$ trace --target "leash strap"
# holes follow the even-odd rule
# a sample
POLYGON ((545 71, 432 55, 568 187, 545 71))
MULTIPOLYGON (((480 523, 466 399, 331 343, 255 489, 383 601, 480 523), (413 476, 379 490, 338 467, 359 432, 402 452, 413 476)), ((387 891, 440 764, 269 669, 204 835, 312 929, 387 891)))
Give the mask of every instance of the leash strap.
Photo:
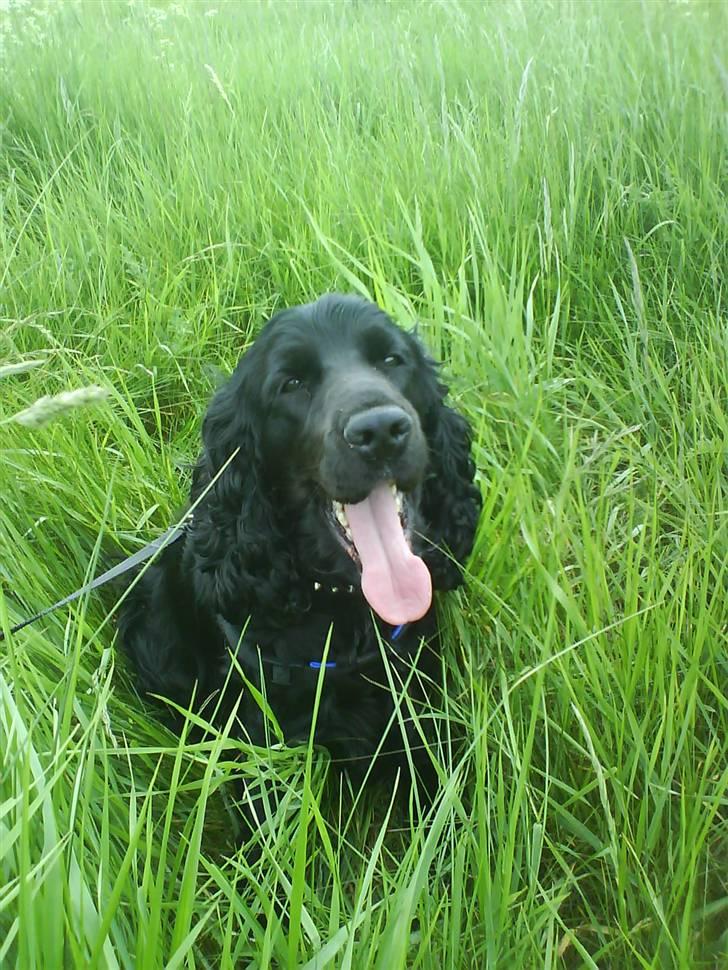
MULTIPOLYGON (((76 600, 84 594, 93 590, 113 580, 149 559, 165 546, 170 544, 179 539, 187 527, 189 520, 187 517, 181 524, 170 527, 167 531, 137 552, 111 568, 63 599, 40 611, 31 617, 10 628, 10 633, 14 634, 48 614, 76 600)), ((0 643, 5 639, 5 634, 0 629, 0 643)))

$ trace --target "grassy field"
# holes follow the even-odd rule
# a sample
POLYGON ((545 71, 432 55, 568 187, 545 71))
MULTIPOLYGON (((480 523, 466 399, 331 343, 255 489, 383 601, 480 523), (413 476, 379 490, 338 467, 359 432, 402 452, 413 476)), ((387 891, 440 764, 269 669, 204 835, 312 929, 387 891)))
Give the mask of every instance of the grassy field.
POLYGON ((130 553, 167 527, 183 502, 206 399, 273 310, 336 289, 369 294, 404 325, 418 319, 424 340, 447 364, 455 401, 472 419, 485 508, 466 590, 443 603, 447 721, 465 733, 465 749, 443 754, 442 795, 424 825, 382 792, 355 797, 321 757, 302 750, 253 751, 220 735, 195 745, 172 736, 139 697, 114 649, 114 591, 88 597, 0 644, 0 966, 22 968, 504 968, 715 968, 728 966, 728 338, 726 276, 728 261, 728 7, 716 2, 431 2, 57 3, 10 0, 0 10, 0 617, 4 629, 80 585, 118 547, 130 553), (287 794, 257 855, 233 847, 224 782, 239 771, 276 775, 287 794), (54 420, 13 420, 40 397, 91 387, 91 403, 56 400, 54 420))

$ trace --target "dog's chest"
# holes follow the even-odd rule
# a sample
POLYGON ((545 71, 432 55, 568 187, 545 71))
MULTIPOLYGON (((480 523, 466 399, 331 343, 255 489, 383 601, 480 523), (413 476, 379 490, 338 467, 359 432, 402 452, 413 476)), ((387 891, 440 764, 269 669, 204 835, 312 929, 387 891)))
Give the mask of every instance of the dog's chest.
POLYGON ((417 691, 421 692, 419 675, 431 666, 433 644, 422 643, 434 636, 434 618, 429 617, 400 631, 384 626, 376 628, 368 609, 357 609, 352 602, 348 610, 311 610, 281 627, 253 617, 238 647, 237 658, 246 675, 262 690, 288 742, 304 742, 309 738, 314 717, 316 742, 332 750, 359 749, 380 736, 392 714, 395 696, 408 684, 417 683, 417 691))

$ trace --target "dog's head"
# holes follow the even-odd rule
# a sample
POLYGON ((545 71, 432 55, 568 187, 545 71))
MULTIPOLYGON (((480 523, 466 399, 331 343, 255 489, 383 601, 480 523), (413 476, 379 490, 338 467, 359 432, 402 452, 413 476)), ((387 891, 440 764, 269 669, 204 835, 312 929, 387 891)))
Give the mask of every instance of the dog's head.
POLYGON ((432 588, 451 588, 461 580, 461 563, 470 552, 481 500, 473 481, 469 428, 464 419, 443 403, 447 390, 438 380, 436 365, 413 334, 401 331, 379 307, 353 296, 328 295, 311 304, 282 311, 269 322, 211 404, 203 426, 204 449, 195 478, 193 497, 206 487, 237 447, 240 451, 204 500, 206 511, 229 536, 234 522, 234 548, 213 551, 208 540, 199 568, 228 568, 222 587, 250 603, 284 594, 284 602, 296 602, 295 593, 317 581, 360 588, 377 615, 394 624, 415 620, 429 610, 432 588))

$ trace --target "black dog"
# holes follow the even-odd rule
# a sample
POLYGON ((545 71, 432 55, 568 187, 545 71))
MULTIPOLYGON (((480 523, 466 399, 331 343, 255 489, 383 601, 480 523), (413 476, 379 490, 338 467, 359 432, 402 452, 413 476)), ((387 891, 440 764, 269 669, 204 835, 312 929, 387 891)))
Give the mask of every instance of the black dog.
POLYGON ((238 673, 262 690, 288 741, 308 740, 322 658, 327 643, 325 679, 313 737, 358 777, 369 771, 376 751, 375 773, 407 766, 405 747, 421 747, 403 704, 398 718, 388 676, 400 686, 408 680, 414 704, 422 697, 422 683, 435 668, 437 648, 432 589, 452 589, 462 582, 461 565, 471 550, 482 501, 473 479, 468 422, 446 405, 436 366, 413 335, 400 331, 379 307, 353 296, 327 295, 314 303, 276 313, 213 400, 203 423, 203 449, 193 476, 191 501, 202 497, 182 538, 169 546, 141 578, 129 598, 120 621, 122 641, 137 670, 142 688, 187 705, 192 695, 224 719, 236 702, 242 731, 253 743, 264 744, 268 735, 261 706, 238 673))

